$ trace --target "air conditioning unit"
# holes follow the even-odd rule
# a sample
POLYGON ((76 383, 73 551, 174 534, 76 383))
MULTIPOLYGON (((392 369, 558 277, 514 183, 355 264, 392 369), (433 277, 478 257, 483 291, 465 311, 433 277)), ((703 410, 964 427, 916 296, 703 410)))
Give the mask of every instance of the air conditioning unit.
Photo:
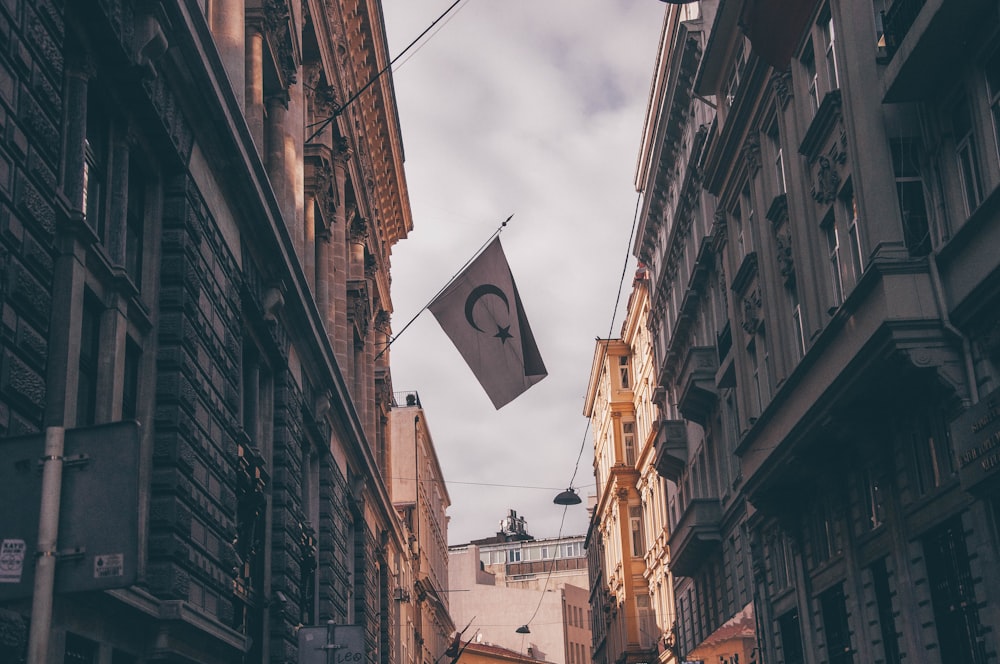
POLYGON ((400 587, 394 589, 394 600, 400 602, 409 602, 411 598, 410 593, 407 589, 400 587))

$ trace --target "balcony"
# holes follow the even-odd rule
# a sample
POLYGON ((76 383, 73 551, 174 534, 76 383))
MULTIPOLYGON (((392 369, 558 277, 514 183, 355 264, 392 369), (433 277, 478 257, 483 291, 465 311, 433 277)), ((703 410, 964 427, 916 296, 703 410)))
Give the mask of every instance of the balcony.
POLYGON ((669 539, 669 545, 671 553, 670 568, 675 576, 690 576, 698 571, 703 562, 721 545, 721 533, 719 527, 721 519, 721 507, 719 499, 694 499, 689 502, 680 520, 669 539))
POLYGON ((662 419, 659 423, 655 445, 654 467, 659 475, 668 480, 677 482, 687 462, 688 454, 686 425, 683 421, 662 419))
POLYGON ((715 375, 718 364, 716 346, 701 346, 689 348, 677 380, 678 391, 680 395, 678 405, 681 414, 687 419, 705 426, 708 417, 715 404, 717 397, 715 382, 715 375))
POLYGON ((966 0, 960 3, 949 0, 895 0, 883 17, 883 35, 888 63, 885 73, 886 92, 883 101, 889 103, 923 100, 933 96, 943 82, 971 57, 967 45, 969 36, 977 32, 977 27, 987 22, 992 0, 966 0))

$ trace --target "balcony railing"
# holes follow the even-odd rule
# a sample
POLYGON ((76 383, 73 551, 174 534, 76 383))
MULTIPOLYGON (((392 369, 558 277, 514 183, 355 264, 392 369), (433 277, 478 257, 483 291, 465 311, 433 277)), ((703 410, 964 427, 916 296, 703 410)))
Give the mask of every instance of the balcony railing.
POLYGON ((678 406, 681 413, 685 418, 700 424, 705 424, 708 416, 716 401, 715 374, 718 367, 717 350, 714 346, 699 346, 689 348, 677 381, 678 392, 680 396, 678 406))
POLYGON ((721 518, 721 506, 719 500, 714 498, 691 499, 669 540, 671 553, 670 568, 675 576, 690 576, 697 571, 705 560, 721 543, 721 536, 719 525, 721 518))
POLYGON ((687 462, 688 455, 687 434, 686 425, 684 421, 662 419, 659 423, 655 446, 654 467, 661 476, 668 480, 677 481, 680 477, 687 462))

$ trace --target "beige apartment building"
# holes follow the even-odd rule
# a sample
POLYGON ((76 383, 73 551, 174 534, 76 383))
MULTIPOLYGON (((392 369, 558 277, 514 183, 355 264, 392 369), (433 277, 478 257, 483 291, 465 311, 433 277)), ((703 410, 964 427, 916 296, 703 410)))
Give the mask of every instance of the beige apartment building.
POLYGON ((397 660, 401 664, 439 661, 451 643, 456 628, 449 612, 449 555, 447 541, 448 517, 446 513, 450 500, 430 432, 428 421, 417 392, 403 392, 394 394, 394 407, 390 412, 391 451, 389 484, 392 502, 401 519, 408 544, 410 563, 394 581, 393 595, 394 605, 399 615, 398 622, 400 651, 397 660))
POLYGON ((755 38, 769 1, 705 0, 667 8, 636 181, 644 196, 634 254, 648 269, 655 370, 662 397, 654 465, 668 484, 669 565, 674 578, 676 626, 665 631, 681 660, 847 664, 877 662, 984 664, 996 660, 1000 602, 996 399, 1000 385, 997 302, 1000 295, 1000 19, 996 2, 933 0, 834 0, 803 3, 803 16, 780 15, 768 25, 769 42, 755 38))
POLYGON ((526 657, 558 664, 583 664, 590 661, 591 636, 587 562, 583 536, 536 539, 528 533, 525 518, 511 509, 494 536, 450 547, 449 577, 450 605, 455 624, 461 629, 468 625, 465 640, 475 637, 474 643, 503 647, 526 657))

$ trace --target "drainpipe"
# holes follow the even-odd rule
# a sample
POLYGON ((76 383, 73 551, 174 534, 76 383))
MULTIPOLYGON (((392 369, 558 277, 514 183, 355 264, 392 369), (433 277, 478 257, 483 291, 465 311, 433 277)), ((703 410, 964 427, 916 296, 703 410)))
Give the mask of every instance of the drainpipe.
POLYGON ((937 254, 933 253, 928 256, 929 272, 936 302, 944 329, 960 342, 962 347, 962 353, 966 376, 968 393, 972 404, 980 402, 972 354, 971 345, 968 339, 950 320, 948 305, 937 262, 937 254))

